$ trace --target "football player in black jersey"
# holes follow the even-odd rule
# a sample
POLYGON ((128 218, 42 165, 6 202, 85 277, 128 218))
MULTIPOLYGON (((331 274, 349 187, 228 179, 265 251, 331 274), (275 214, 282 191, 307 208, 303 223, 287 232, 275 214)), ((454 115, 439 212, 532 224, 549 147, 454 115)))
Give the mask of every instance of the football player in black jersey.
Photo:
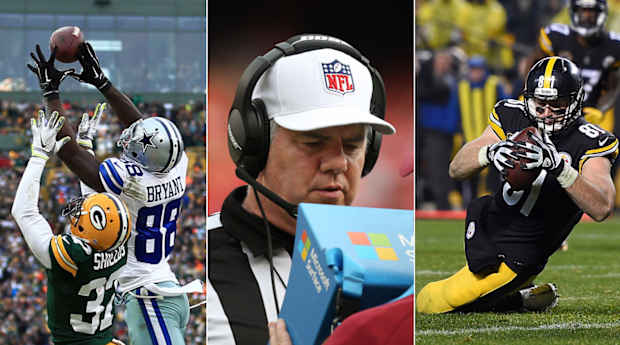
MULTIPOLYGON (((620 65, 620 34, 605 31, 608 8, 606 0, 571 0, 569 6, 570 26, 563 24, 553 23, 541 29, 538 41, 538 47, 530 60, 532 64, 542 57, 555 55, 567 57, 579 66, 584 85, 584 99, 583 110, 586 121, 596 124, 608 131, 613 132, 615 128, 614 105, 617 95, 617 72, 620 65)), ((565 241, 561 248, 567 251, 568 245, 565 241)), ((620 185, 619 179, 615 186, 620 185)), ((615 205, 620 205, 618 199, 615 205)))
POLYGON ((530 66, 542 57, 555 55, 567 57, 579 66, 581 72, 581 76, 584 82, 584 112, 586 120, 596 124, 609 131, 614 131, 614 112, 612 108, 616 99, 617 71, 620 66, 620 34, 605 31, 605 27, 608 9, 606 0, 571 0, 569 6, 571 25, 553 23, 541 29, 538 41, 538 47, 530 58, 530 66))
POLYGON ((465 225, 465 250, 467 265, 449 278, 428 284, 418 293, 417 310, 423 313, 520 310, 525 311, 545 310, 555 305, 558 298, 556 287, 550 283, 532 287, 533 280, 544 268, 548 259, 558 248, 581 218, 584 212, 596 221, 602 221, 612 213, 615 190, 610 173, 611 166, 618 153, 618 141, 614 135, 583 119, 582 104, 585 91, 578 67, 568 59, 557 57, 548 57, 537 62, 528 73, 524 94, 524 101, 509 99, 498 102, 490 114, 490 124, 481 136, 462 147, 450 164, 450 176, 457 179, 466 179, 492 163, 501 173, 512 164, 512 159, 521 156, 529 159, 526 168, 533 169, 542 168, 541 172, 527 189, 516 191, 505 179, 495 194, 475 199, 468 207, 465 225), (532 136, 536 144, 517 143, 511 140, 512 135, 529 126, 537 126, 538 134, 532 136))

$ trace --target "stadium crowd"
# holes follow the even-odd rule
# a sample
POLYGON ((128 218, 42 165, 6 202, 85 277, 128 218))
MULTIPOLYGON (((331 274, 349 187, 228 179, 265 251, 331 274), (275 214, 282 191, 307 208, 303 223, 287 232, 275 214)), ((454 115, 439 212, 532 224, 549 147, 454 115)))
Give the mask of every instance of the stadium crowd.
MULTIPOLYGON (((48 345, 50 340, 45 317, 46 274, 27 247, 15 223, 9 214, 20 177, 30 156, 30 134, 29 126, 24 125, 39 108, 38 104, 22 104, 14 102, 2 101, 0 107, 0 194, 0 343, 10 345, 48 345)), ((198 102, 174 106, 168 104, 139 102, 139 107, 143 114, 166 116, 177 124, 183 134, 187 153, 190 160, 183 211, 175 243, 178 249, 170 259, 171 265, 182 285, 196 279, 206 280, 205 270, 206 204, 205 108, 203 102, 198 102)), ((66 218, 60 213, 66 203, 80 193, 78 179, 62 166, 59 159, 52 158, 42 183, 40 208, 41 212, 51 224, 55 232, 65 232, 66 218)), ((106 114, 102 121, 95 148, 99 159, 103 160, 108 155, 117 154, 115 142, 121 131, 120 124, 112 114, 106 114)), ((205 344, 206 320, 205 305, 201 304, 191 310, 186 337, 186 344, 205 344)), ((87 106, 66 102, 63 106, 66 118, 76 127, 83 112, 94 112, 95 103, 87 106)), ((124 320, 124 306, 119 304, 115 334, 117 339, 126 340, 126 326, 124 320)), ((206 298, 204 294, 189 296, 190 305, 197 305, 206 298)))
MULTIPOLYGON (((479 176, 468 181, 458 183, 448 177, 448 165, 451 158, 464 143, 480 135, 486 126, 493 104, 504 98, 518 98, 524 86, 524 81, 531 64, 530 57, 538 45, 538 38, 541 28, 552 23, 570 24, 568 0, 535 1, 531 0, 424 0, 415 2, 416 53, 415 77, 416 132, 425 134, 415 136, 416 158, 416 209, 465 209, 469 201, 479 195, 485 194, 498 185, 499 179, 496 171, 488 169, 479 176), (470 103, 463 102, 464 94, 468 97, 470 103), (476 96, 475 91, 485 94, 476 96)), ((608 0, 607 30, 620 32, 620 0, 608 0)), ((619 133, 618 114, 616 110, 615 135, 619 133)), ((616 200, 616 209, 620 206, 616 200)))

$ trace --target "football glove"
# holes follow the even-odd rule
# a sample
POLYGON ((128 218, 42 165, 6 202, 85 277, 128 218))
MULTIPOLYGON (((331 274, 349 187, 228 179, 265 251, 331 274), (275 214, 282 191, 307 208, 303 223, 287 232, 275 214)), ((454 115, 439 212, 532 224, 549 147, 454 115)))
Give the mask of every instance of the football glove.
POLYGON ((530 160, 524 164, 522 164, 522 168, 526 170, 532 170, 541 167, 543 164, 544 157, 542 148, 529 142, 517 142, 517 147, 523 149, 515 154, 518 156, 530 160))
POLYGON ((505 168, 514 168, 513 160, 517 160, 518 158, 514 152, 514 148, 516 147, 516 143, 509 139, 508 140, 500 141, 496 143, 489 146, 487 152, 487 157, 488 161, 493 163, 496 168, 502 175, 505 174, 505 168))
POLYGON ((35 57, 34 53, 30 53, 31 58, 35 61, 35 65, 27 64, 27 66, 37 77, 44 97, 58 95, 59 91, 58 90, 61 83, 68 75, 74 73, 75 69, 60 70, 56 69, 54 65, 56 50, 58 48, 54 48, 48 60, 44 56, 39 45, 37 43, 36 48, 37 57, 35 57))
POLYGON ((97 105, 92 118, 91 119, 87 113, 83 113, 82 119, 78 127, 77 135, 77 143, 82 147, 88 150, 92 150, 93 146, 92 141, 99 125, 100 121, 103 116, 104 111, 106 107, 106 103, 99 103, 97 105))
POLYGON ((46 160, 53 154, 58 152, 66 142, 68 142, 71 138, 67 136, 57 141, 56 136, 62 127, 65 120, 64 116, 60 116, 56 110, 48 117, 43 110, 40 110, 37 119, 31 118, 31 127, 33 139, 31 144, 32 156, 38 157, 46 160))
POLYGON ((90 43, 83 43, 79 46, 78 59, 82 67, 82 72, 78 74, 74 72, 70 74, 73 78, 81 82, 95 86, 98 90, 103 91, 111 85, 109 81, 103 72, 100 66, 100 63, 90 43))
POLYGON ((550 139, 546 131, 542 136, 536 135, 531 135, 531 137, 536 143, 536 145, 530 145, 532 151, 526 153, 525 157, 534 160, 534 162, 525 165, 529 168, 541 167, 553 176, 557 177, 564 167, 564 161, 560 156, 555 146, 550 139))

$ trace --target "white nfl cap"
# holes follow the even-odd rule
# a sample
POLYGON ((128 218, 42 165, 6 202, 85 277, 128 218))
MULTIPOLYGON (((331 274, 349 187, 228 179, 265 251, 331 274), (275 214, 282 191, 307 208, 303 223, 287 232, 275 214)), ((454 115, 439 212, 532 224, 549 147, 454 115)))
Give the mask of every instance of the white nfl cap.
POLYGON ((367 67, 353 57, 337 50, 326 48, 292 55, 278 59, 275 64, 262 75, 253 91, 252 99, 259 98, 264 102, 269 119, 273 119, 279 126, 296 131, 307 131, 336 126, 356 124, 367 124, 383 134, 394 134, 396 129, 390 124, 369 112, 373 88, 372 77, 367 67))

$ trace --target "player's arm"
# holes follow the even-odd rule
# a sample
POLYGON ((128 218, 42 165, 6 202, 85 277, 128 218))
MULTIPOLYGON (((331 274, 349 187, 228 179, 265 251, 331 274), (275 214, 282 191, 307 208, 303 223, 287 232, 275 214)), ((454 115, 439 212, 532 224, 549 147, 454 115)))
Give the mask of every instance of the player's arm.
POLYGON ((37 120, 31 119, 33 137, 32 146, 32 153, 17 189, 11 213, 24 237, 26 242, 35 256, 45 268, 51 269, 51 260, 48 250, 53 234, 50 225, 39 212, 38 206, 41 177, 47 160, 54 152, 59 150, 70 138, 64 138, 56 142, 56 135, 64 123, 64 117, 59 117, 57 111, 48 117, 41 110, 37 120))
MULTIPOLYGON (((51 114, 55 111, 62 114, 62 110, 59 97, 59 87, 62 81, 68 76, 74 74, 74 69, 59 70, 54 66, 56 49, 53 50, 49 58, 47 60, 38 44, 35 49, 36 53, 31 52, 31 57, 34 63, 26 66, 37 76, 42 93, 47 113, 51 114)), ((105 191, 98 177, 98 164, 94 156, 90 155, 87 151, 81 148, 75 140, 76 136, 70 125, 65 125, 58 131, 57 138, 70 138, 57 154, 59 158, 63 161, 72 172, 76 174, 79 178, 96 191, 105 191)))
POLYGON ((581 174, 574 168, 563 160, 548 135, 544 133, 542 137, 538 135, 530 136, 536 143, 535 147, 529 146, 537 152, 526 153, 526 158, 532 159, 531 163, 526 164, 526 169, 541 167, 557 180, 561 187, 565 189, 572 200, 586 213, 596 221, 603 221, 612 213, 614 205, 615 189, 610 173, 611 165, 610 161, 603 155, 607 152, 616 156, 617 152, 618 141, 614 138, 613 142, 603 149, 596 149, 593 154, 597 154, 586 159, 581 169, 581 174))
POLYGON ((124 126, 127 127, 132 123, 142 118, 142 114, 129 98, 129 97, 114 87, 102 71, 99 61, 90 43, 82 43, 79 48, 78 59, 83 68, 81 74, 71 73, 70 75, 79 81, 95 86, 104 96, 124 126))
POLYGON ((573 201, 586 213, 596 221, 601 222, 611 215, 614 205, 615 193, 615 188, 610 174, 611 168, 611 163, 607 158, 601 157, 595 157, 587 160, 583 165, 581 174, 579 174, 572 185, 565 189, 573 201))
POLYGON ((479 137, 465 144, 457 153, 451 162, 449 168, 449 173, 450 177, 458 180, 464 180, 474 175, 492 163, 501 172, 507 167, 512 167, 511 159, 515 159, 511 149, 516 145, 510 140, 500 140, 490 124, 479 137))

